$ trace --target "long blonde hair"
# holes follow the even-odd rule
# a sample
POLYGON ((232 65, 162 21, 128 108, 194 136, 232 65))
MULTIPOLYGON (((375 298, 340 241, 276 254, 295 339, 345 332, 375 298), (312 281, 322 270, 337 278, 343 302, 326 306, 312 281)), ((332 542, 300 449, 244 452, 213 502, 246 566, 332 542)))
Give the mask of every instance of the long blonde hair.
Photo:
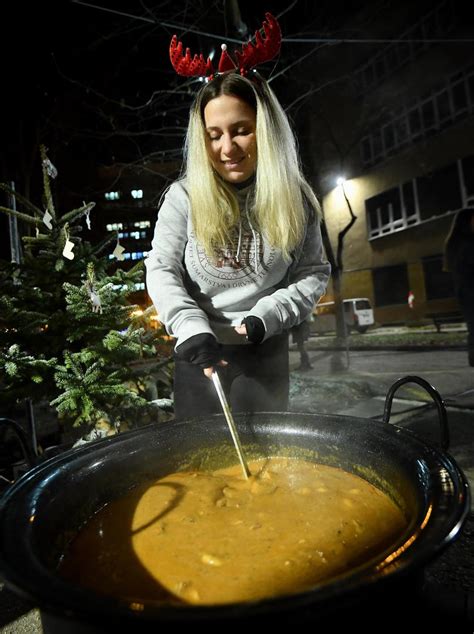
POLYGON ((257 227, 272 245, 280 250, 288 260, 292 251, 302 239, 307 215, 305 210, 304 197, 317 214, 320 206, 314 193, 302 174, 295 139, 286 115, 268 84, 257 75, 252 81, 233 71, 217 76, 200 90, 191 109, 185 148, 185 174, 194 230, 197 238, 209 256, 214 257, 215 247, 232 241, 233 230, 238 223, 240 214, 237 198, 232 187, 215 172, 207 153, 204 108, 210 100, 222 95, 231 95, 242 99, 256 111, 257 162, 254 207, 254 217, 257 227))

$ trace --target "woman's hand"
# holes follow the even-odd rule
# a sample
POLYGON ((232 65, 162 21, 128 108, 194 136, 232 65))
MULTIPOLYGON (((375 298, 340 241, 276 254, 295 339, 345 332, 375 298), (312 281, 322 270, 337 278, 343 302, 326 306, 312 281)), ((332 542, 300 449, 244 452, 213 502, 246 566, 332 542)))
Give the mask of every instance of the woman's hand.
POLYGON ((212 334, 205 333, 192 336, 183 343, 178 346, 175 351, 177 358, 200 366, 203 370, 206 377, 210 378, 215 366, 224 366, 228 364, 222 357, 222 351, 221 346, 212 334))
MULTIPOLYGON (((210 379, 212 378, 212 374, 215 370, 215 366, 210 366, 212 367, 204 368, 203 371, 206 377, 210 379)), ((228 362, 224 360, 221 360, 215 365, 223 367, 228 365, 228 362)))
POLYGON ((258 317, 252 316, 248 316, 243 320, 241 325, 233 328, 237 333, 241 335, 246 336, 247 340, 252 343, 258 344, 262 342, 265 336, 265 327, 263 321, 258 317))

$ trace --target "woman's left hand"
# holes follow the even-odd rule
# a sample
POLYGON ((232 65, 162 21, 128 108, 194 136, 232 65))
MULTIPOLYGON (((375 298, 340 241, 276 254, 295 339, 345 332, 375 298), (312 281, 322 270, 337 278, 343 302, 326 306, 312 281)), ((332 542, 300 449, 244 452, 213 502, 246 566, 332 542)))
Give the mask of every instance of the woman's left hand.
POLYGON ((252 316, 247 316, 243 321, 243 323, 239 326, 234 327, 235 331, 239 334, 245 336, 249 342, 253 343, 258 344, 262 342, 265 336, 265 327, 262 320, 258 317, 252 316))

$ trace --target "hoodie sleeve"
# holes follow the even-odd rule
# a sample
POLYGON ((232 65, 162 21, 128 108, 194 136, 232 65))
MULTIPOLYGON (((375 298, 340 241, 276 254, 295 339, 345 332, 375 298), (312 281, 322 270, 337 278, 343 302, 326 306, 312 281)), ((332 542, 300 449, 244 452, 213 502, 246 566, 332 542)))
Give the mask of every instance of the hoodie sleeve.
POLYGON ((279 334, 300 323, 309 316, 320 297, 324 294, 329 278, 331 268, 324 255, 320 227, 317 219, 313 219, 306 225, 306 232, 300 248, 294 256, 294 260, 286 277, 286 284, 268 296, 261 298, 249 312, 249 315, 258 317, 263 321, 265 328, 265 340, 274 335, 279 334))
POLYGON ((169 334, 177 338, 177 345, 197 334, 209 333, 215 337, 206 314, 189 295, 185 286, 184 254, 188 238, 188 222, 189 204, 187 195, 182 184, 176 181, 169 189, 160 208, 155 228, 151 251, 145 261, 147 290, 154 304, 160 319, 169 334))

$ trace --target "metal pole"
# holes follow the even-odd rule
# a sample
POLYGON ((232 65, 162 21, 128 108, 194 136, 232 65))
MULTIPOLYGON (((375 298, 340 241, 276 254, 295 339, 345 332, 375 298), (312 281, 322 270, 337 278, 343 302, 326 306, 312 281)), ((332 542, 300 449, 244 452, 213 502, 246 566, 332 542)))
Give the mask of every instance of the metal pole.
MULTIPOLYGON (((21 260, 21 254, 18 227, 17 217, 12 215, 8 216, 9 222, 9 232, 10 242, 11 262, 14 263, 19 264, 21 260)), ((16 211, 16 199, 13 194, 9 194, 9 206, 12 210, 16 211)), ((15 190, 15 182, 11 180, 10 186, 13 191, 15 190)))

